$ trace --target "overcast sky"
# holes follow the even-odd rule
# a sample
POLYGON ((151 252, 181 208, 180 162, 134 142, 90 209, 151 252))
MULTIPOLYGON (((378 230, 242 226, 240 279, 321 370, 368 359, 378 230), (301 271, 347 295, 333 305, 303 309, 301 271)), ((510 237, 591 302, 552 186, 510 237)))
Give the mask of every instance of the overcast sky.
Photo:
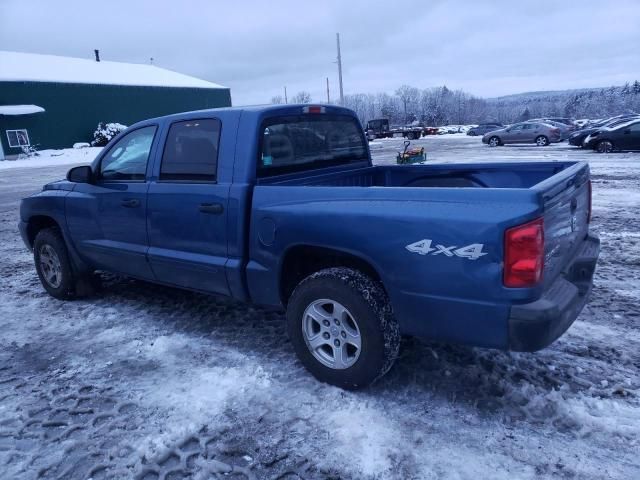
POLYGON ((221 2, 202 0, 149 1, 127 0, 90 1, 0 0, 0 49, 93 58, 93 49, 98 47, 104 60, 145 63, 153 56, 154 64, 231 87, 234 105, 266 103, 286 86, 290 96, 303 89, 310 92, 315 101, 326 100, 325 77, 329 77, 333 97, 337 95, 337 78, 335 32, 341 32, 345 93, 393 92, 401 83, 423 88, 446 84, 451 89, 461 88, 479 96, 496 96, 526 91, 605 86, 640 79, 640 0, 558 0, 480 1, 476 0, 366 1, 245 1, 221 2))

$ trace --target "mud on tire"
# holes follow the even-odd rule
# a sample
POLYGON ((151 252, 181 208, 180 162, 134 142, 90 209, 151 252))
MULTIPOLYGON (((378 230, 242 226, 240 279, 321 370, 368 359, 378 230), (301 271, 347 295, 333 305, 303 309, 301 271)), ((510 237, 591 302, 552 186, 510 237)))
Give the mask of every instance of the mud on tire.
POLYGON ((287 310, 287 319, 288 333, 298 357, 303 364, 318 380, 346 389, 356 389, 364 387, 374 382, 381 377, 390 369, 398 354, 400 342, 400 333, 390 303, 381 283, 355 269, 338 267, 321 270, 307 277, 297 286, 290 298, 287 310), (357 361, 347 368, 336 369, 326 366, 316 358, 307 345, 303 331, 303 323, 307 307, 321 299, 329 299, 343 305, 353 317, 359 329, 361 340, 361 347, 357 361))

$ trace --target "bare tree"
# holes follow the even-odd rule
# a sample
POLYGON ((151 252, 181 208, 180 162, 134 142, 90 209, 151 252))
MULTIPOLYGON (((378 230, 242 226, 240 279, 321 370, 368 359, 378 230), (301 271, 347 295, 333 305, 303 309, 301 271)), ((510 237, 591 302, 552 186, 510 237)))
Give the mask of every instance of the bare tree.
POLYGON ((301 104, 311 103, 312 99, 310 93, 305 91, 301 91, 291 98, 291 103, 303 103, 301 104))
POLYGON ((404 123, 408 123, 408 115, 412 109, 414 112, 420 98, 420 93, 418 89, 414 87, 407 85, 403 85, 397 89, 395 93, 400 99, 401 103, 402 102, 404 114, 404 123))
POLYGON ((282 95, 276 95, 271 98, 271 104, 283 104, 284 102, 282 95))

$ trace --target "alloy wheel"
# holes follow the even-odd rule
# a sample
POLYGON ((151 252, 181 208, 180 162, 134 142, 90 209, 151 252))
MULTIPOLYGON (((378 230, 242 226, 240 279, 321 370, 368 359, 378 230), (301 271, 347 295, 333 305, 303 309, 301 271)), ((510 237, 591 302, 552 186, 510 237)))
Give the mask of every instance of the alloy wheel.
POLYGON ((59 288, 62 282, 62 266, 59 258, 56 252, 52 246, 48 244, 45 244, 40 247, 39 254, 39 258, 40 268, 44 278, 48 285, 55 289, 59 288))
POLYGON ((330 299, 320 299, 311 303, 305 310, 302 320, 302 333, 307 347, 316 360, 329 368, 339 370, 348 368, 355 364, 359 357, 362 346, 362 340, 359 328, 355 319, 348 309, 338 302, 330 299))

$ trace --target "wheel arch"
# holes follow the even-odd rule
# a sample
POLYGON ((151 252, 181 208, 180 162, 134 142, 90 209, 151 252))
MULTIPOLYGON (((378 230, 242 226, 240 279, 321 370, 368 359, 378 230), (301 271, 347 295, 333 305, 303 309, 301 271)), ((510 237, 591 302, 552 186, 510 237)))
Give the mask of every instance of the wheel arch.
POLYGON ((291 295, 298 284, 305 278, 315 272, 332 267, 348 267, 358 270, 384 285, 378 269, 370 260, 360 255, 339 249, 302 244, 289 247, 284 253, 279 272, 279 292, 282 305, 286 306, 291 295))
POLYGON ((48 228, 61 228, 60 224, 51 216, 47 215, 34 215, 28 218, 27 225, 27 238, 30 248, 33 248, 34 242, 37 235, 41 230, 48 228))

